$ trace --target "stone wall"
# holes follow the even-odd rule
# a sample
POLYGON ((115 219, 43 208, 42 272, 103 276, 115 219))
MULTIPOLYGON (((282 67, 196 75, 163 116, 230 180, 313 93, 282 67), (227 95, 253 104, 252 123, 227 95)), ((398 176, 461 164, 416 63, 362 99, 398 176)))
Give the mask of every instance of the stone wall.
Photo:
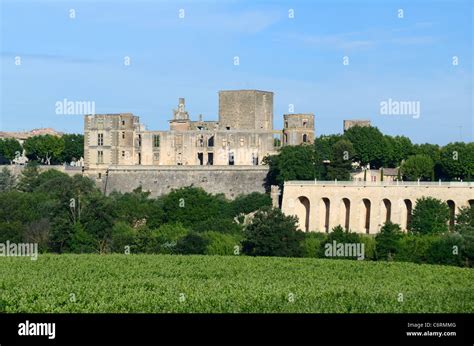
POLYGON ((439 183, 435 182, 385 182, 321 181, 291 181, 285 182, 282 201, 282 211, 288 215, 298 216, 300 229, 307 231, 329 231, 334 227, 338 225, 360 233, 378 233, 383 225, 388 220, 401 225, 402 229, 406 230, 410 220, 410 215, 418 199, 422 197, 431 197, 446 201, 451 211, 451 226, 460 207, 468 206, 474 203, 474 183, 450 182, 439 183))
POLYGON ((101 179, 98 178, 98 173, 93 171, 86 171, 85 175, 88 175, 96 181, 102 188, 108 194, 114 190, 122 192, 130 192, 140 186, 145 191, 150 191, 153 197, 168 193, 173 189, 189 186, 200 187, 212 194, 223 193, 231 200, 240 194, 248 194, 252 192, 265 192, 264 185, 264 180, 268 171, 268 167, 264 166, 237 166, 232 167, 220 166, 191 167, 179 166, 139 167, 141 166, 113 166, 109 168, 108 176, 101 172, 101 179))

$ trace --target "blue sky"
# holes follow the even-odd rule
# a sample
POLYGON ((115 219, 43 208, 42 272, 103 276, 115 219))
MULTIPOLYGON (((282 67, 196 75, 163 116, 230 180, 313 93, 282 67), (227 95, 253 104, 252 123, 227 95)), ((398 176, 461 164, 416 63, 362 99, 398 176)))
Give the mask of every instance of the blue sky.
POLYGON ((0 130, 13 131, 52 126, 59 131, 83 133, 82 115, 59 115, 55 113, 55 103, 66 98, 71 101, 95 101, 96 113, 134 112, 149 129, 166 129, 179 97, 185 97, 187 109, 194 120, 202 113, 204 120, 218 120, 218 91, 228 89, 260 89, 274 92, 274 128, 282 128, 282 116, 293 103, 295 112, 314 112, 317 135, 342 132, 342 119, 369 119, 386 134, 408 136, 415 142, 446 143, 459 140, 474 141, 473 96, 473 0, 431 1, 283 1, 35 1, 1 0, 0 130), (417 119, 409 115, 380 115, 380 102, 389 100, 420 102, 421 114, 417 119), (130 57, 130 66, 124 64, 124 56, 130 57), (343 65, 343 56, 349 57, 349 65, 343 65), (75 9, 75 19, 70 18, 70 9, 75 9), (239 56, 239 66, 234 65, 234 56, 239 56), (14 63, 17 56, 21 57, 21 66, 14 63), (453 65, 453 56, 458 57, 459 65, 453 65), (179 10, 184 8, 184 18, 179 18, 179 10), (294 9, 294 18, 289 18, 289 9, 294 9), (403 18, 399 18, 399 9, 403 9, 403 18))

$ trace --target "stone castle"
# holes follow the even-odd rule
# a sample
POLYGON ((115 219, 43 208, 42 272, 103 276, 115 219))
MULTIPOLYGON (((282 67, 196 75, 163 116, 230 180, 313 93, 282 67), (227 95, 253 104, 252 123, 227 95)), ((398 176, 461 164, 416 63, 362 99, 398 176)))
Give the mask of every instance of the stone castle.
POLYGON ((298 114, 284 114, 284 130, 273 130, 273 92, 257 90, 230 90, 219 92, 219 108, 218 121, 203 121, 201 115, 197 121, 192 121, 185 107, 185 98, 180 98, 177 108, 173 112, 173 118, 169 121, 170 127, 169 131, 154 131, 146 130, 144 125, 140 123, 139 117, 130 113, 85 115, 84 128, 84 164, 87 171, 101 176, 109 167, 118 166, 260 166, 265 156, 275 154, 280 146, 295 145, 314 142, 314 113, 298 114))

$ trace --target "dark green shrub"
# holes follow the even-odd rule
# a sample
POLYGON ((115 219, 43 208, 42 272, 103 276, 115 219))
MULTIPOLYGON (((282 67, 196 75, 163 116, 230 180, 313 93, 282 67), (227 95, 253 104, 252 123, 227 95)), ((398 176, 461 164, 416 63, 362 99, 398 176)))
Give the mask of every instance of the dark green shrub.
POLYGON ((225 234, 220 232, 209 231, 202 233, 202 237, 209 242, 204 253, 207 255, 238 255, 240 252, 242 236, 229 234, 225 234))
POLYGON ((384 224, 384 225, 376 236, 375 238, 376 246, 375 250, 377 259, 388 260, 392 260, 395 254, 398 253, 400 245, 399 243, 401 238, 404 236, 401 230, 400 225, 389 222, 384 224))
POLYGON ((203 236, 197 233, 192 232, 180 239, 177 243, 176 248, 176 252, 180 254, 204 254, 208 245, 208 240, 203 238, 203 236))
POLYGON ((450 233, 439 236, 435 239, 432 244, 427 254, 427 262, 433 264, 439 264, 452 265, 463 266, 463 256, 462 249, 463 241, 462 237, 458 234, 448 234, 450 233))
POLYGON ((217 219, 209 219, 199 222, 192 226, 192 230, 196 232, 202 232, 211 231, 223 233, 242 233, 243 227, 236 223, 231 219, 215 218, 217 219))
POLYGON ((302 254, 302 249, 300 243, 304 236, 303 232, 297 230, 297 218, 293 216, 288 216, 283 214, 280 209, 265 207, 256 212, 250 224, 245 228, 244 233, 245 238, 242 243, 243 247, 243 253, 254 256, 269 256, 292 257, 300 257, 302 254))
POLYGON ((427 235, 409 234, 405 234, 400 240, 398 244, 398 250, 395 257, 396 261, 404 261, 418 263, 428 263, 429 252, 434 243, 439 239, 439 235, 427 235))
POLYGON ((324 257, 324 254, 322 250, 322 244, 326 242, 327 237, 325 233, 315 232, 309 232, 304 234, 304 238, 301 243, 302 251, 302 257, 310 257, 315 258, 320 257, 324 257))

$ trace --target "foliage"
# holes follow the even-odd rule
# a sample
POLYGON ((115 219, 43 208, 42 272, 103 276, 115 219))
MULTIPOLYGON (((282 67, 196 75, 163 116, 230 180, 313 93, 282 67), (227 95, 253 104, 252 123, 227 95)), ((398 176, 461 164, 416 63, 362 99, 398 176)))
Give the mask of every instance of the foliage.
POLYGON ((16 183, 16 178, 11 172, 8 168, 4 167, 0 172, 0 192, 4 192, 12 190, 15 187, 16 183))
POLYGON ((317 232, 309 232, 304 234, 304 238, 301 242, 302 252, 302 257, 312 257, 317 258, 324 257, 324 254, 322 250, 322 244, 326 242, 326 234, 317 232))
POLYGON ((211 231, 223 233, 231 233, 238 234, 242 232, 242 226, 236 223, 235 223, 233 219, 220 217, 215 219, 207 219, 197 223, 190 228, 196 232, 200 232, 211 231))
POLYGON ((419 179, 424 181, 428 180, 432 180, 433 174, 434 164, 430 157, 425 155, 414 155, 416 156, 411 156, 405 161, 401 167, 401 173, 403 174, 404 180, 410 180, 414 181, 419 179))
POLYGON ((282 213, 280 209, 264 207, 255 214, 250 224, 245 229, 245 238, 243 242, 243 253, 254 256, 268 256, 297 257, 303 253, 299 242, 303 239, 304 233, 297 230, 297 219, 292 216, 287 216, 282 213))
POLYGON ((23 149, 21 145, 16 139, 12 138, 6 138, 4 139, 0 138, 0 158, 2 158, 9 161, 10 163, 14 160, 17 155, 22 153, 23 149))
POLYGON ((17 185, 18 190, 26 192, 29 192, 33 191, 37 184, 37 178, 39 174, 39 172, 38 165, 36 161, 29 161, 28 163, 22 171, 19 179, 18 186, 17 185))
POLYGON ((231 215, 234 217, 240 214, 248 214, 262 207, 267 206, 272 206, 272 202, 271 198, 269 194, 260 193, 256 192, 251 193, 246 195, 241 195, 237 196, 234 200, 230 202, 231 215))
POLYGON ((265 157, 263 162, 269 166, 269 170, 265 184, 268 189, 273 185, 283 186, 284 181, 293 180, 314 180, 316 176, 316 155, 313 146, 305 145, 301 145, 297 146, 286 146, 281 148, 279 154, 265 157))
POLYGON ((80 134, 64 134, 62 137, 64 141, 64 148, 59 156, 60 161, 69 163, 72 161, 76 161, 84 156, 84 136, 80 134))
POLYGON ((460 179, 465 180, 471 180, 474 176, 474 142, 469 143, 456 142, 454 143, 449 143, 441 149, 440 158, 440 175, 447 180, 456 180, 460 179))
POLYGON ((209 231, 202 234, 202 236, 208 243, 208 244, 203 254, 212 255, 240 255, 240 241, 242 240, 242 236, 236 235, 226 234, 219 232, 209 231))
POLYGON ((472 267, 474 264, 474 206, 470 205, 469 207, 463 207, 459 209, 459 213, 456 217, 456 221, 455 230, 461 235, 462 239, 462 247, 463 257, 467 260, 467 264, 472 267))
POLYGON ((174 190, 160 199, 163 209, 165 223, 174 223, 181 222, 185 227, 190 227, 204 220, 216 219, 223 215, 229 215, 229 203, 222 195, 212 195, 208 193, 201 188, 190 187, 174 190))
POLYGON ((23 145, 27 157, 31 160, 37 160, 46 164, 50 166, 51 162, 58 163, 61 161, 61 155, 65 147, 64 138, 47 134, 46 135, 36 136, 30 137, 26 139, 23 145))
POLYGON ((208 243, 209 245, 209 240, 202 235, 194 232, 190 232, 189 234, 178 240, 176 247, 176 252, 180 254, 204 254, 207 249, 208 243))
POLYGON ((375 127, 371 127, 353 126, 344 133, 344 138, 348 139, 353 144, 355 152, 354 156, 354 160, 360 162, 363 166, 370 164, 371 168, 380 168, 384 162, 384 156, 386 152, 386 142, 384 139, 384 135, 375 127))
POLYGON ((448 205, 443 201, 430 197, 422 197, 416 201, 410 225, 410 232, 421 234, 439 233, 448 232, 448 222, 450 213, 448 205))
POLYGON ((354 148, 351 142, 342 138, 340 141, 336 142, 332 148, 332 159, 327 169, 327 178, 331 180, 337 179, 338 180, 350 180, 350 174, 352 170, 352 158, 354 154, 354 148))
POLYGON ((393 137, 388 135, 384 135, 385 145, 386 151, 384 155, 383 163, 384 167, 389 167, 394 168, 399 166, 403 160, 414 154, 415 149, 410 139, 404 136, 397 136, 393 137))
POLYGON ((390 222, 386 222, 382 227, 379 233, 377 233, 375 237, 376 247, 376 258, 384 260, 393 260, 395 255, 399 252, 400 247, 399 243, 403 235, 401 230, 400 225, 390 222))

